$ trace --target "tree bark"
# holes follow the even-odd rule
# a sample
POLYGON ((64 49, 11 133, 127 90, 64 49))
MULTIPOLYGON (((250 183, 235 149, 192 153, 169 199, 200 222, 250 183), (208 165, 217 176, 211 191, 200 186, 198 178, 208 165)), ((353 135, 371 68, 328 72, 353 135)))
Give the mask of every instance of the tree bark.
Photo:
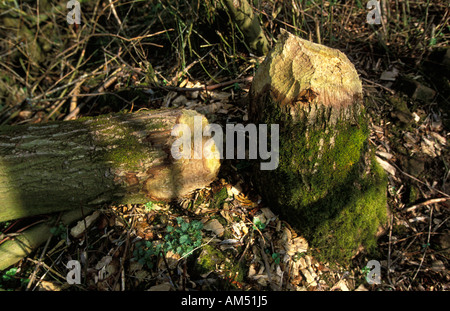
POLYGON ((231 16, 236 24, 244 35, 247 43, 253 51, 259 55, 259 56, 266 55, 269 50, 269 44, 259 23, 258 17, 254 14, 252 8, 246 0, 224 0, 225 4, 231 16))
POLYGON ((373 247, 375 235, 379 225, 384 222, 386 211, 386 183, 384 174, 373 160, 367 142, 369 130, 363 104, 362 84, 354 67, 345 55, 339 51, 301 39, 284 31, 280 36, 276 45, 258 69, 255 75, 250 92, 249 119, 253 123, 280 124, 279 145, 279 167, 272 171, 255 170, 255 182, 267 204, 289 220, 291 224, 299 228, 307 239, 324 253, 330 252, 333 259, 351 256, 361 245, 373 247))
MULTIPOLYGON (((35 215, 83 207, 95 206, 104 203, 145 203, 151 200, 170 200, 187 194, 210 183, 216 178, 220 165, 220 159, 196 158, 175 160, 171 155, 171 145, 178 138, 170 134, 175 124, 187 124, 192 130, 195 116, 201 116, 203 127, 209 122, 195 111, 178 109, 113 115, 62 122, 2 127, 0 133, 0 222, 35 215)), ((203 137, 202 144, 207 140, 203 137)))

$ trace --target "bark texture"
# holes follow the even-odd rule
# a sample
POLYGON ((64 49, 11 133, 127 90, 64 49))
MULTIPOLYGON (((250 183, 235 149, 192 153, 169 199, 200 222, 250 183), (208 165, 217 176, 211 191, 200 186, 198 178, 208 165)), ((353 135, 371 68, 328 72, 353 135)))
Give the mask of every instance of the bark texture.
POLYGON ((220 160, 215 159, 196 158, 176 160, 172 158, 170 148, 177 137, 171 135, 172 128, 179 123, 187 124, 192 130, 195 115, 201 117, 203 127, 208 124, 207 120, 195 111, 185 110, 164 110, 86 118, 72 121, 4 127, 0 128, 0 221, 15 219, 40 214, 113 202, 122 203, 144 203, 150 200, 168 200, 182 196, 213 181, 220 167, 220 160))
POLYGON ((244 35, 247 43, 252 50, 260 56, 267 54, 269 50, 269 46, 268 42, 260 25, 258 17, 254 14, 252 8, 246 0, 224 0, 225 4, 228 10, 234 21, 244 35))
POLYGON ((386 209, 385 181, 383 173, 372 160, 367 141, 369 130, 363 105, 362 86, 355 68, 344 54, 339 51, 301 39, 284 31, 280 36, 277 44, 259 68, 254 78, 250 93, 249 120, 255 123, 280 124, 280 134, 279 167, 272 171, 255 170, 255 181, 267 203, 285 217, 295 226, 316 246, 334 257, 347 257, 362 245, 373 245, 377 228, 384 220, 386 209), (326 245, 334 245, 334 250, 326 245))

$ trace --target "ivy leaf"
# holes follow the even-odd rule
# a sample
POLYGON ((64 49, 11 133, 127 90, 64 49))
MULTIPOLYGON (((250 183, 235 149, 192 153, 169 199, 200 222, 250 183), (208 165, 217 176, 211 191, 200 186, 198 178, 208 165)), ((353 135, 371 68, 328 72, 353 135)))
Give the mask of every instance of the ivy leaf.
POLYGON ((187 230, 188 232, 189 225, 190 224, 185 222, 181 224, 181 227, 182 231, 186 232, 187 230))
POLYGON ((170 233, 171 232, 172 232, 174 228, 171 226, 167 226, 166 231, 170 233))
POLYGON ((169 240, 166 244, 166 248, 168 251, 172 250, 172 244, 169 240))
POLYGON ((185 254, 188 254, 192 252, 193 251, 193 247, 188 247, 185 252, 185 254))
POLYGON ((140 263, 143 267, 146 263, 146 262, 144 258, 140 258, 138 261, 138 263, 140 263))
POLYGON ((199 230, 203 229, 203 223, 199 221, 194 221, 192 224, 192 228, 195 230, 199 230))
POLYGON ((163 245, 159 244, 156 246, 156 253, 159 254, 161 250, 161 246, 163 245))
POLYGON ((183 244, 188 242, 189 238, 189 236, 187 235, 182 235, 179 240, 180 244, 183 244))
POLYGON ((263 230, 266 226, 266 224, 262 223, 260 219, 256 217, 254 217, 253 222, 254 224, 259 230, 263 230))

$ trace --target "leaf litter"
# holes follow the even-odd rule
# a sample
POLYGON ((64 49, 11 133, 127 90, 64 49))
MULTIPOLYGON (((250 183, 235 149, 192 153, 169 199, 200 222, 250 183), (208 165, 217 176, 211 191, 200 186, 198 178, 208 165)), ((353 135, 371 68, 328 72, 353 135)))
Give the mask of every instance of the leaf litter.
MULTIPOLYGON (((380 237, 379 246, 383 282, 379 285, 368 284, 361 270, 370 259, 362 250, 354 259, 350 268, 316 260, 306 240, 261 202, 246 179, 239 175, 239 165, 233 165, 229 177, 176 202, 168 204, 154 202, 148 206, 140 205, 106 206, 67 230, 74 235, 58 233, 42 262, 31 256, 19 264, 19 268, 43 266, 43 275, 32 284, 34 289, 47 290, 186 290, 219 289, 262 290, 449 290, 448 260, 450 244, 448 180, 449 176, 448 133, 442 120, 449 117, 439 109, 433 92, 420 96, 418 91, 428 90, 416 81, 405 109, 397 112, 389 103, 389 97, 396 93, 392 89, 409 68, 400 60, 392 60, 362 51, 366 48, 358 42, 358 46, 349 44, 347 52, 363 78, 365 95, 372 103, 368 110, 371 120, 370 144, 376 148, 377 160, 389 174, 388 194, 391 222, 387 232, 380 237), (206 226, 201 231, 201 245, 191 256, 183 257, 175 251, 159 252, 156 248, 163 243, 169 226, 176 226, 179 216, 187 223, 199 221, 206 226), (67 273, 66 264, 70 260, 78 260, 83 266, 83 284, 70 286, 65 278, 67 273), (213 269, 206 273, 196 271, 199 261, 198 256, 207 249, 216 262, 208 263, 213 269), (149 245, 142 253, 147 261, 139 262, 134 255, 139 241, 149 245), (226 200, 216 200, 215 195, 222 189, 226 189, 226 200), (415 99, 420 97, 428 101, 425 105, 416 105, 415 99), (235 264, 244 265, 236 270, 235 264), (403 122, 410 126, 398 126, 403 122), (150 269, 146 262, 152 263, 150 269)), ((164 87, 150 87, 144 91, 150 98, 148 107, 185 107, 208 115, 211 120, 248 120, 244 103, 249 87, 249 79, 239 82, 237 88, 205 90, 204 83, 191 78, 193 74, 175 69, 177 75, 171 81, 181 81, 177 87, 186 89, 163 92, 164 87)), ((60 119, 65 117, 60 108, 64 102, 51 100, 40 102, 43 93, 27 99, 28 82, 13 75, 12 82, 8 89, 0 120, 2 124, 11 123, 19 124, 45 122, 53 115, 60 119), (10 105, 27 100, 27 105, 10 105), (41 108, 50 109, 46 116, 41 108)), ((137 84, 142 75, 139 62, 136 68, 129 66, 114 78, 116 88, 127 84, 130 77, 137 84)), ((57 90, 66 80, 53 78, 49 70, 35 85, 43 81, 57 90)), ((80 87, 72 81, 60 89, 69 90, 72 97, 80 87)), ((153 80, 164 79, 162 65, 154 68, 153 80)), ((80 75, 81 88, 87 92, 92 87, 84 75, 80 75)), ((349 23, 348 28, 357 27, 356 37, 368 34, 360 30, 360 24, 349 23)), ((401 41, 410 40, 407 32, 399 32, 394 36, 401 41)), ((251 56, 247 61, 253 68, 263 60, 251 56)), ((409 43, 398 47, 392 44, 388 47, 400 54, 409 43)), ((107 113, 113 110, 107 104, 99 113, 107 113)), ((107 89, 110 84, 96 85, 97 89, 107 89)), ((442 4, 437 3, 429 8, 437 11, 442 4)), ((136 110, 147 107, 136 103, 136 110)), ((32 72, 27 72, 27 77, 34 79, 32 72)), ((133 110, 134 101, 126 104, 133 110)), ((0 241, 8 238, 3 232, 0 241)), ((107 62, 102 67, 112 66, 107 62)))

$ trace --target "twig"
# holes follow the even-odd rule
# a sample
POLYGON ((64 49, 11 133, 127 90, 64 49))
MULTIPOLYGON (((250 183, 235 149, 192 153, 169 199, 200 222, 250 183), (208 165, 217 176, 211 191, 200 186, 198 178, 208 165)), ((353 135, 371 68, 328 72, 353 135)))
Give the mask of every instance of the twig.
POLYGON ((32 98, 30 98, 26 99, 28 103, 49 101, 47 99, 40 100, 41 98, 49 95, 64 89, 74 84, 76 84, 80 82, 84 82, 87 78, 96 75, 104 74, 101 72, 97 72, 95 71, 89 74, 84 74, 75 80, 72 81, 62 86, 58 87, 54 89, 38 95, 32 98))
POLYGON ((394 218, 393 220, 393 215, 391 215, 391 219, 389 227, 389 238, 388 251, 387 270, 387 277, 392 286, 392 283, 390 278, 391 264, 392 266, 391 258, 391 254, 392 236, 392 232, 393 224, 394 218))
POLYGON ((427 205, 443 202, 449 200, 450 200, 450 197, 446 197, 448 198, 438 198, 430 199, 421 203, 416 204, 410 207, 405 210, 406 212, 410 212, 422 206, 427 205))
MULTIPOLYGON (((115 71, 113 73, 109 79, 100 87, 97 89, 97 93, 91 94, 90 96, 96 95, 97 96, 102 94, 106 88, 107 88, 113 83, 117 80, 117 74, 123 69, 125 65, 123 65, 115 71)), ((81 109, 82 108, 91 101, 93 97, 90 97, 89 99, 79 105, 64 118, 64 120, 70 120, 76 118, 76 117, 81 109)), ((118 95, 114 93, 109 93, 112 95, 116 96, 120 98, 126 102, 129 103, 128 101, 122 98, 118 95)))
POLYGON ((372 81, 365 78, 362 78, 361 76, 361 80, 362 80, 369 83, 379 87, 391 93, 391 94, 395 94, 395 91, 389 88, 377 83, 372 81))
MULTIPOLYGON (((50 266, 49 266, 42 262, 42 266, 46 269, 47 269, 37 281, 32 291, 35 291, 44 279, 48 273, 49 272, 55 273, 57 276, 61 277, 61 279, 65 280, 65 279, 62 275, 57 272, 52 268, 55 264, 55 263, 59 261, 63 254, 63 252, 61 252, 55 261, 54 260, 50 266)), ((26 258, 29 260, 30 260, 30 258, 26 258)))
POLYGON ((264 237, 263 239, 259 239, 260 248, 261 255, 263 259, 264 263, 267 273, 269 281, 269 283, 272 283, 272 279, 270 270, 270 266, 268 262, 267 256, 264 250, 264 243, 263 245, 264 237))
POLYGON ((213 50, 212 48, 210 51, 200 58, 193 61, 192 63, 185 67, 182 71, 178 73, 173 77, 169 83, 172 84, 176 83, 176 82, 180 77, 188 72, 192 67, 198 63, 201 63, 203 59, 207 57, 213 50))
POLYGON ((45 253, 52 238, 52 235, 50 235, 46 242, 46 243, 39 259, 36 264, 36 266, 31 276, 26 288, 26 291, 29 291, 33 282, 35 281, 36 275, 40 268, 43 263, 42 261, 45 253))
POLYGON ((52 268, 53 265, 52 263, 52 266, 49 266, 44 262, 32 259, 28 257, 26 260, 31 262, 37 265, 41 265, 46 269, 49 271, 50 271, 62 279, 65 280, 65 277, 62 275, 57 271, 52 268))
POLYGON ((18 236, 22 234, 22 232, 31 227, 40 223, 42 223, 46 221, 45 219, 42 219, 25 226, 17 230, 13 233, 6 233, 15 223, 10 226, 5 230, 3 234, 0 235, 0 244, 1 244, 7 240, 15 236, 18 236))
POLYGON ((209 244, 213 239, 217 237, 215 234, 214 237, 213 237, 207 242, 195 248, 189 252, 185 254, 176 261, 179 261, 184 258, 188 256, 196 250, 202 248, 204 246, 209 244))
POLYGON ((220 83, 212 85, 192 88, 186 88, 167 86, 159 86, 160 88, 165 89, 171 91, 185 92, 206 91, 210 91, 227 86, 237 83, 247 82, 251 82, 254 78, 251 76, 245 78, 227 81, 220 83))
POLYGON ((247 242, 247 244, 241 256, 238 261, 238 264, 240 264, 240 263, 244 257, 246 253, 249 248, 249 246, 253 239, 253 232, 255 231, 251 231, 249 238, 247 242))
MULTIPOLYGON (((128 252, 129 245, 130 233, 131 229, 128 229, 125 243, 125 247, 123 255, 120 259, 120 265, 119 272, 113 286, 114 291, 118 283, 119 279, 122 279, 122 290, 125 290, 124 283, 124 279, 123 281, 124 275, 123 276, 124 270, 123 266, 127 256, 128 252)), ((133 205, 131 213, 133 215, 132 222, 130 226, 131 228, 133 227, 136 220, 136 214, 134 214, 135 208, 133 205)))
POLYGON ((398 169, 401 173, 410 178, 426 186, 431 190, 435 191, 445 196, 445 197, 450 198, 450 195, 435 188, 422 181, 411 175, 405 172, 398 167, 394 162, 390 161, 388 162, 398 169))
MULTIPOLYGON (((90 35, 89 37, 100 37, 109 36, 118 38, 127 42, 130 42, 143 39, 148 38, 174 30, 175 29, 169 29, 161 31, 155 33, 142 36, 140 36, 129 39, 119 35, 107 33, 95 33, 90 35)), ((157 44, 151 43, 146 43, 152 45, 159 47, 163 47, 162 46, 157 44)))
POLYGON ((170 282, 175 289, 177 288, 177 287, 173 280, 172 273, 167 262, 164 252, 161 252, 162 257, 168 272, 169 276, 170 282))
MULTIPOLYGON (((227 86, 237 83, 250 82, 253 80, 253 76, 249 76, 249 77, 227 81, 220 83, 208 86, 206 85, 199 87, 187 88, 181 87, 165 86, 161 86, 159 85, 155 87, 160 88, 168 91, 183 92, 209 91, 210 91, 227 86)), ((149 86, 134 86, 130 88, 137 89, 149 89, 149 86)))
POLYGON ((119 17, 115 8, 115 7, 114 3, 110 0, 109 1, 110 5, 113 12, 113 14, 115 17, 120 27, 121 29, 122 27, 122 23, 119 17))
POLYGON ((408 289, 410 289, 411 286, 413 281, 414 281, 418 274, 421 268, 427 252, 430 241, 431 231, 432 221, 432 217, 434 206, 435 205, 431 205, 430 211, 429 222, 429 226, 427 239, 427 243, 425 246, 425 247, 421 261, 418 268, 409 285, 408 289))

